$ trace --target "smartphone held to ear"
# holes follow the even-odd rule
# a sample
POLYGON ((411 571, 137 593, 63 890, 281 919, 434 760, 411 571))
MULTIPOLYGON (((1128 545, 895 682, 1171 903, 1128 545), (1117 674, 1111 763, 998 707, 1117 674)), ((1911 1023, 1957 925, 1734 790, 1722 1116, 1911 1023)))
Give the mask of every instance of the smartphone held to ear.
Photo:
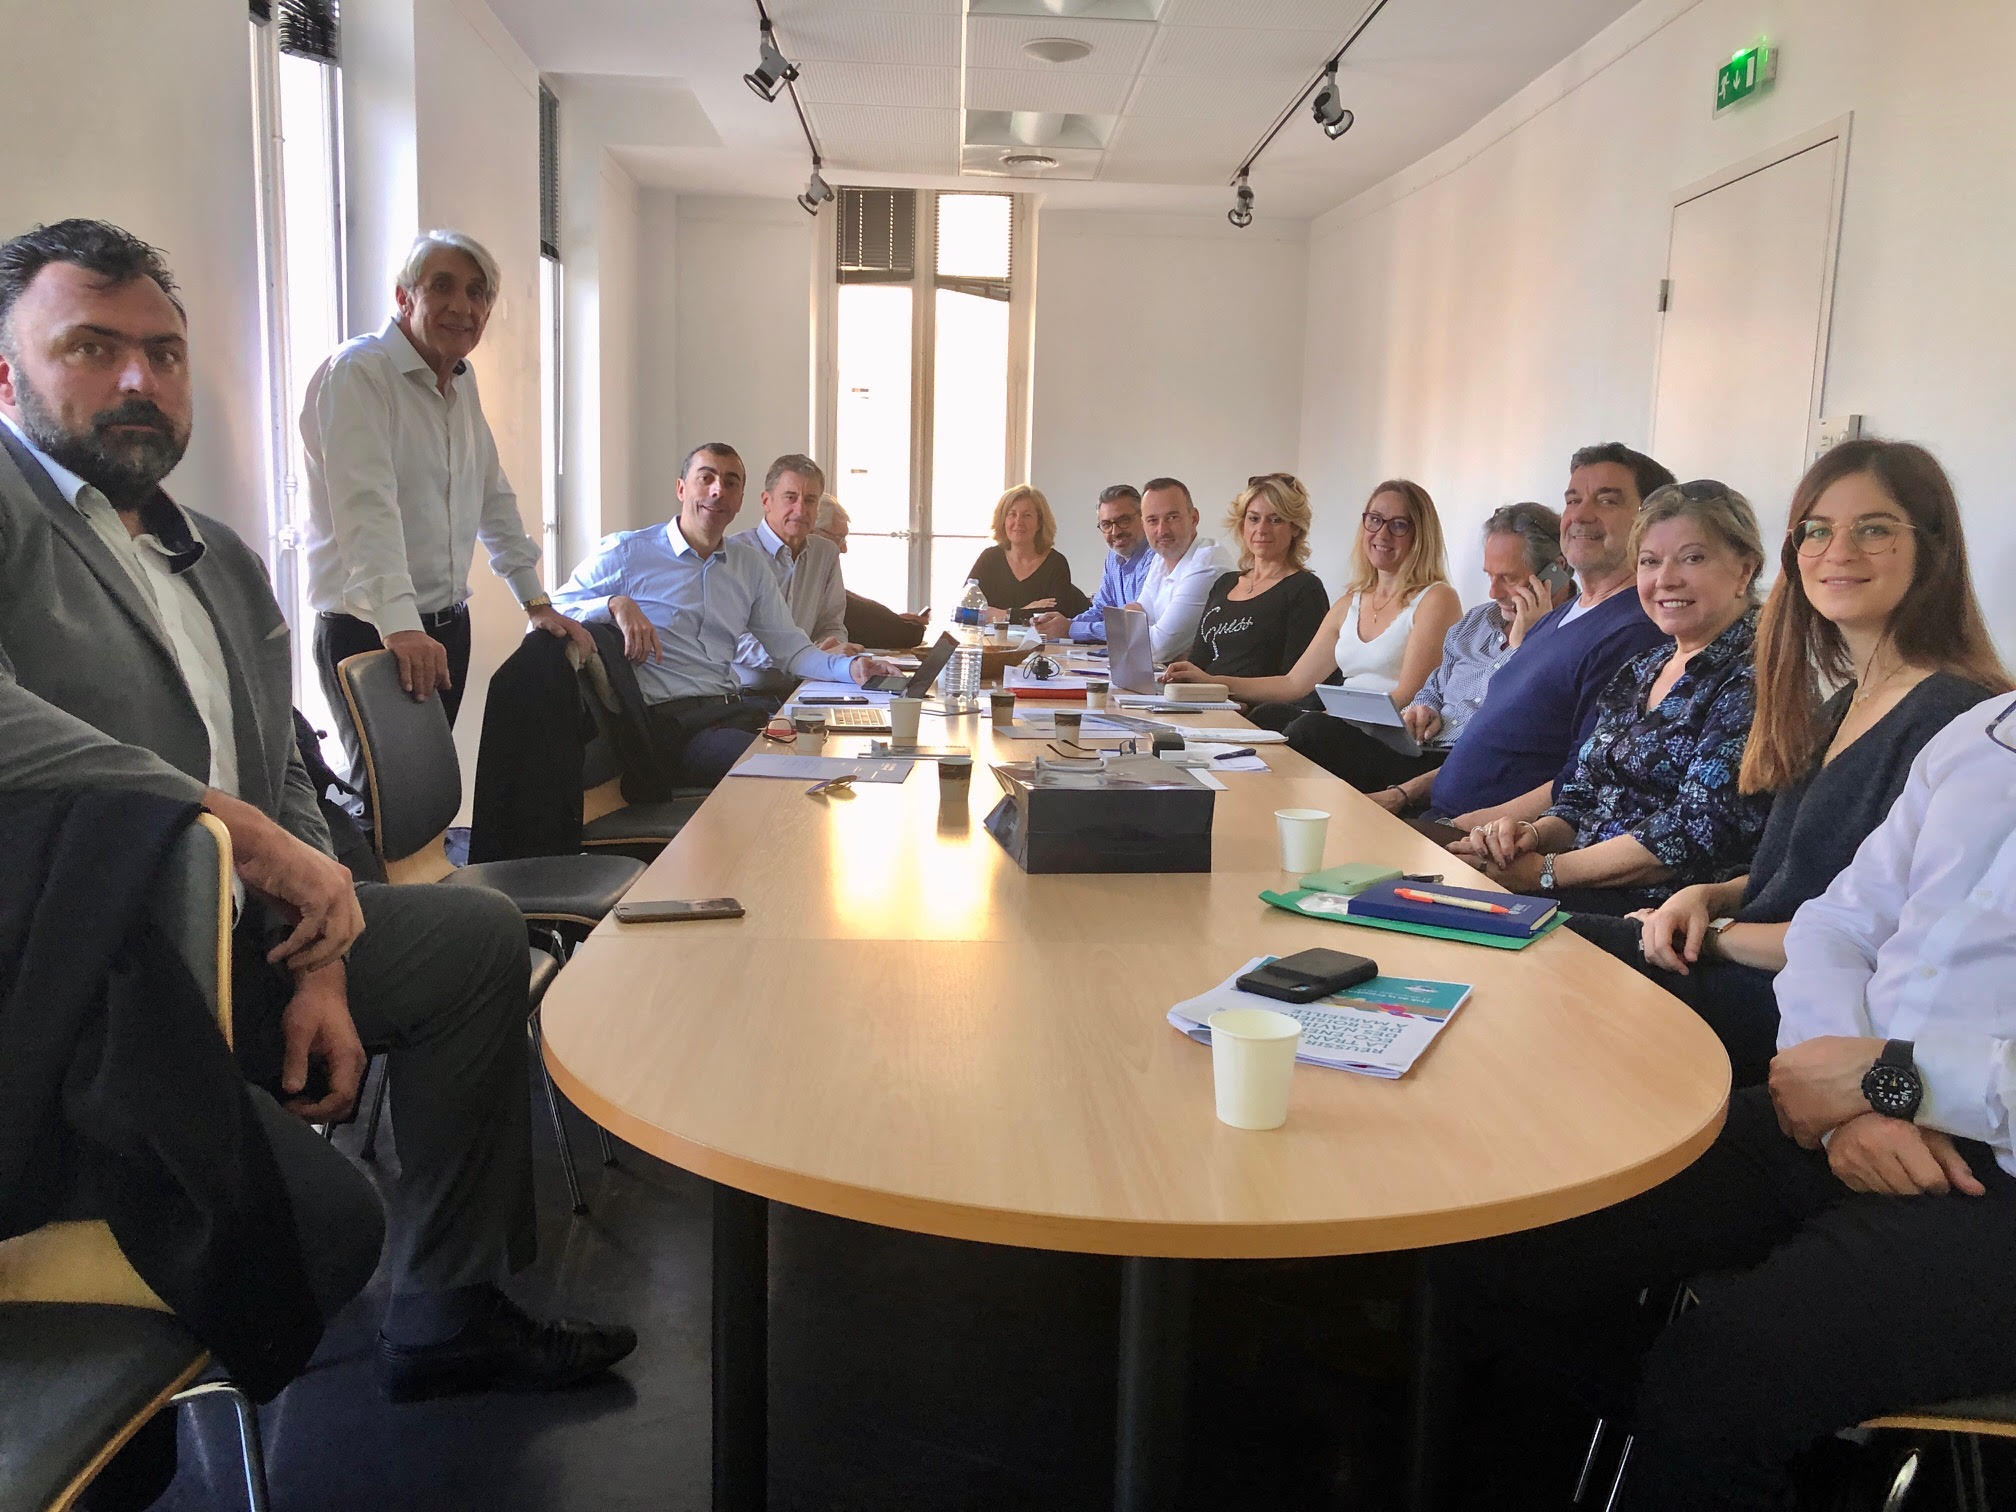
POLYGON ((1371 959, 1318 947, 1276 959, 1236 979, 1238 989, 1283 1001, 1302 1003, 1312 1002, 1377 976, 1379 966, 1371 959))
POLYGON ((736 918, 743 917, 745 911, 738 900, 731 898, 706 899, 626 901, 617 904, 613 912, 619 923, 643 923, 736 918))

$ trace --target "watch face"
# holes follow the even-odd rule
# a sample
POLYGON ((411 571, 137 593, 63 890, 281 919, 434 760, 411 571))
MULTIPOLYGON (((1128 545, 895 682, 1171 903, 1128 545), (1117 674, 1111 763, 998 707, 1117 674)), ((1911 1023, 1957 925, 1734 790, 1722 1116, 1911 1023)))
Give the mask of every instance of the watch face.
POLYGON ((1886 1116, 1908 1118, 1914 1114, 1921 1098, 1922 1088, 1914 1070, 1879 1064, 1868 1072, 1863 1081, 1863 1091, 1873 1110, 1886 1116))

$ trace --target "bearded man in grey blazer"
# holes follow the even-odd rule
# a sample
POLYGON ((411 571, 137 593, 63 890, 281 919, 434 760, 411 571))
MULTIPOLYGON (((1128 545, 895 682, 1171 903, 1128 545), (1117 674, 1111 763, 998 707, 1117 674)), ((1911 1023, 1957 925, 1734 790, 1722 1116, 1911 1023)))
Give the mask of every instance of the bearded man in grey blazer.
POLYGON ((117 785, 201 803, 226 825, 247 899, 239 924, 266 949, 239 950, 241 991, 280 1003, 280 1104, 255 1093, 311 1256, 332 1268, 317 1294, 337 1306, 369 1276, 381 1223, 363 1181, 304 1124, 343 1115, 354 1105, 367 1048, 389 1051, 401 1173, 394 1192, 390 1255, 392 1300, 376 1346, 379 1384, 394 1399, 457 1390, 556 1386, 602 1370, 635 1347, 631 1330, 529 1318, 496 1284, 534 1257, 526 1044, 528 960, 522 917, 504 896, 478 888, 358 885, 336 860, 293 738, 290 633, 258 557, 222 522, 176 504, 158 485, 182 458, 192 427, 189 330, 162 254, 125 231, 98 221, 68 220, 0 243, 0 791, 117 785), (257 982, 262 958, 287 977, 257 982), (328 1091, 311 1090, 311 1065, 326 1073, 328 1091))

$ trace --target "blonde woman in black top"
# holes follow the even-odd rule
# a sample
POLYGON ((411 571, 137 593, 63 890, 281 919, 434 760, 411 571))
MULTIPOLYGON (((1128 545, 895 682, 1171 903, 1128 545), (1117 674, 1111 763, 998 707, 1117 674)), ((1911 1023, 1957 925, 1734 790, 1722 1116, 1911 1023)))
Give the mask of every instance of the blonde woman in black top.
POLYGON ((1240 569, 1221 575, 1212 586, 1188 658, 1171 663, 1165 676, 1168 681, 1219 681, 1227 678, 1272 677, 1286 673, 1298 660, 1329 612, 1329 600, 1320 578, 1306 568, 1313 511, 1306 488, 1290 474, 1278 473, 1256 476, 1231 504, 1226 523, 1229 535, 1240 543, 1240 569))
POLYGON ((1944 471, 1927 451, 1909 443, 1863 440, 1836 447, 1812 466, 1795 491, 1778 579, 1762 612, 1756 647, 1756 709, 1739 780, 1744 792, 1774 794, 1764 833, 1748 874, 1680 889, 1659 906, 1618 921, 1578 917, 1572 926, 1643 968, 1702 1013, 1726 1043, 1738 1086, 1762 1080, 1776 1046, 1777 1014, 1771 981, 1784 965, 1786 928, 1798 906, 1823 892, 1889 810, 1921 746, 1955 717, 2012 684, 1994 651, 1972 588, 1957 502, 1944 471), (1836 689, 1823 702, 1821 676, 1836 689))
POLYGON ((967 574, 978 581, 995 619, 1026 623, 1037 613, 1055 611, 1071 619, 1090 606, 1090 599, 1072 582, 1068 560, 1054 548, 1057 522, 1043 492, 1024 483, 1005 491, 994 508, 992 529, 996 544, 982 551, 967 574))

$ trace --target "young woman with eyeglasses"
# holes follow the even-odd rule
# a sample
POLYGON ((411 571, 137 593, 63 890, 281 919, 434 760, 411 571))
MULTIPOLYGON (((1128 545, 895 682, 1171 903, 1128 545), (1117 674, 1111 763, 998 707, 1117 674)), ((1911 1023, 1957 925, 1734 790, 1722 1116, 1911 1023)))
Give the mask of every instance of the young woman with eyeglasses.
POLYGON ((1949 481, 1935 459, 1918 445, 1870 439, 1841 444, 1812 465, 1795 492, 1778 578, 1760 618, 1755 655, 1755 712, 1739 776, 1745 794, 1772 794, 1769 818, 1747 875, 1682 888, 1657 907, 1623 920, 1577 918, 1574 927, 1637 964, 1697 1009, 1725 1041, 1739 1087, 1762 1080, 1775 1051, 1778 1019, 1772 980, 1785 963, 1784 938, 1795 909, 1825 890, 1889 811, 1922 745, 1957 716, 2012 685, 1993 648, 1971 584, 1958 507, 1949 481))
MULTIPOLYGON (((1294 661, 1271 675, 1227 675, 1195 661, 1172 663, 1164 677, 1171 682, 1217 681, 1226 683, 1234 698, 1251 705, 1284 705, 1308 698, 1322 681, 1337 675, 1346 685, 1384 692, 1404 708, 1439 663, 1444 637, 1461 614, 1460 599, 1447 580, 1446 556, 1438 515, 1426 489, 1402 479, 1379 483, 1362 512, 1353 545, 1353 576, 1294 661)), ((1291 744, 1347 780, 1379 787, 1396 779, 1387 770, 1367 771, 1358 744, 1394 755, 1344 722, 1318 712, 1296 717, 1290 726, 1291 744), (1298 742, 1294 732, 1314 721, 1314 738, 1298 742)), ((1404 775, 1426 769, 1416 763, 1404 775)))

